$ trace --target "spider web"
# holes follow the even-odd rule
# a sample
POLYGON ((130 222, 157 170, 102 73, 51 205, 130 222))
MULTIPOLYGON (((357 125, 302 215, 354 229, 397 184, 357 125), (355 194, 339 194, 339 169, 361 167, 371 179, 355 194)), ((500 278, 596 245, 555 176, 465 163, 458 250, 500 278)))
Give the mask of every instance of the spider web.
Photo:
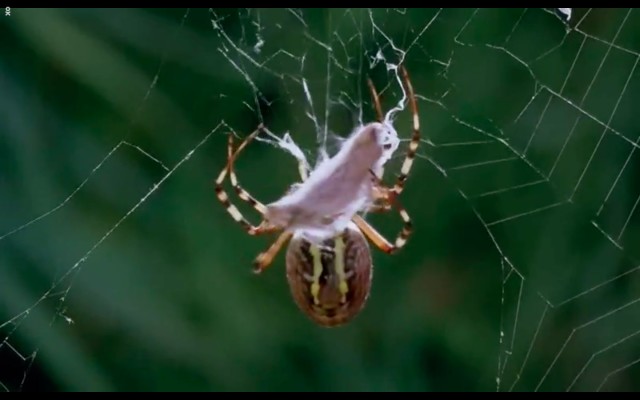
MULTIPOLYGON (((214 388, 271 387, 250 373, 229 367, 225 358, 269 366, 268 361, 218 346, 213 354, 202 350, 212 341, 255 339, 249 334, 235 338, 240 329, 262 331, 280 317, 252 315, 261 325, 249 326, 220 305, 223 301, 197 280, 207 281, 213 288, 240 287, 244 273, 204 275, 213 259, 204 252, 212 247, 234 259, 223 239, 208 238, 213 227, 233 224, 221 210, 205 228, 200 216, 213 214, 210 179, 224 163, 224 132, 233 131, 242 137, 262 122, 276 135, 261 140, 291 150, 288 134, 312 160, 335 151, 340 139, 357 126, 375 118, 365 79, 370 76, 380 93, 385 111, 398 107, 393 121, 404 142, 387 169, 388 183, 401 165, 411 129, 411 113, 401 103, 405 97, 397 71, 398 63, 406 65, 416 92, 423 139, 403 199, 417 229, 403 253, 393 257, 377 256, 376 284, 368 309, 382 314, 389 325, 371 322, 357 338, 364 339, 375 329, 401 343, 400 326, 415 325, 443 345, 460 364, 441 363, 426 354, 424 362, 439 364, 432 377, 405 372, 403 384, 369 378, 364 389, 385 390, 409 389, 540 390, 636 390, 640 355, 638 219, 637 151, 639 143, 633 97, 638 91, 639 17, 632 9, 310 10, 191 10, 162 18, 143 11, 13 11, 9 35, 26 38, 31 47, 62 64, 60 68, 101 95, 93 100, 115 110, 99 121, 109 127, 93 132, 79 121, 65 137, 55 115, 43 113, 48 125, 34 124, 24 113, 31 93, 0 74, 2 91, 20 94, 4 107, 3 170, 18 163, 28 182, 11 175, 0 182, 4 210, 15 210, 0 223, 0 297, 0 388, 10 391, 37 387, 42 369, 64 388, 98 390, 137 386, 123 377, 105 378, 100 367, 86 369, 88 355, 112 360, 111 349, 124 351, 123 343, 91 330, 125 331, 122 337, 144 342, 138 357, 152 359, 149 348, 189 362, 214 388), (158 297, 157 291, 169 291, 168 299, 210 298, 206 314, 223 315, 229 338, 216 326, 208 330, 183 316, 191 307, 158 297), (41 137, 46 129, 64 136, 60 157, 12 136, 11 131, 32 132, 30 139, 41 137), (142 73, 108 51, 116 44, 124 46, 123 55, 143 48, 142 73), (120 85, 95 72, 104 63, 131 79, 120 85), (171 208, 190 209, 189 220, 160 222, 171 208), (161 240, 177 243, 172 256, 160 251, 161 240), (438 385, 436 376, 448 374, 464 381, 438 385), (186 188, 188 176, 207 183, 195 189, 186 188), (468 317, 455 325, 449 315, 462 310, 468 317), (111 344, 107 351, 80 336, 111 344), (81 35, 88 22, 94 22, 90 35, 81 35), (149 27, 149 33, 137 33, 135 26, 149 27), (397 295, 382 299, 384 289, 397 295)), ((296 177, 282 153, 266 156, 248 149, 246 158, 272 162, 282 181, 260 186, 259 163, 237 169, 260 198, 276 198, 296 177)), ((274 311, 269 277, 224 301, 242 306, 248 296, 274 311)), ((388 238, 396 234, 398 225, 387 215, 370 218, 388 238)), ((353 389, 348 378, 334 376, 330 388, 353 389)), ((386 358, 388 368, 405 364, 407 353, 386 358)), ((278 343, 275 331, 267 331, 266 343, 278 343)), ((245 262, 262 249, 250 247, 245 262)), ((416 347, 428 346, 423 333, 416 347)))

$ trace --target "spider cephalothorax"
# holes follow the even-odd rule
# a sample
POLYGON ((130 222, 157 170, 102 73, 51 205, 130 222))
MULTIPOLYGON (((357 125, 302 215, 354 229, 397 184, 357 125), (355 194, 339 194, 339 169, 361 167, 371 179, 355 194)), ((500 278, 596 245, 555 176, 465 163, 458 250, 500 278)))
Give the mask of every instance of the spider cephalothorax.
POLYGON ((363 308, 370 290, 373 267, 367 238, 381 250, 390 254, 404 246, 412 230, 410 216, 397 201, 411 168, 420 139, 418 112, 414 93, 406 71, 401 67, 413 119, 413 132, 407 153, 394 187, 387 187, 382 182, 383 167, 397 148, 399 141, 396 131, 383 117, 378 96, 373 84, 369 82, 378 120, 360 127, 353 132, 334 156, 325 159, 309 173, 306 160, 298 160, 302 182, 296 184, 280 199, 265 205, 254 198, 238 184, 233 165, 241 151, 260 133, 267 130, 262 124, 233 151, 233 135, 229 135, 228 163, 216 180, 216 196, 236 222, 241 224, 250 235, 281 232, 274 243, 255 259, 256 272, 260 272, 269 266, 280 249, 289 241, 286 259, 287 277, 294 300, 300 309, 321 326, 335 326, 348 322, 363 308), (357 213, 365 211, 387 211, 396 208, 405 224, 392 245, 357 213), (258 227, 250 224, 230 201, 222 186, 227 174, 239 198, 250 203, 263 217, 258 227))

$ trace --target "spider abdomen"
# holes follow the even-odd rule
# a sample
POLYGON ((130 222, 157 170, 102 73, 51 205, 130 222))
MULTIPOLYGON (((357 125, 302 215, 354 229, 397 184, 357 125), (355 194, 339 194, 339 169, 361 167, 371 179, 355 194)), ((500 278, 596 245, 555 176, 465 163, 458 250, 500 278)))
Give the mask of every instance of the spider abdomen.
POLYGON ((298 307, 312 320, 322 326, 331 327, 346 323, 356 316, 364 307, 370 291, 373 268, 368 242, 360 231, 351 224, 341 233, 318 244, 313 243, 300 236, 294 237, 289 245, 286 256, 286 264, 287 278, 293 298, 298 307))

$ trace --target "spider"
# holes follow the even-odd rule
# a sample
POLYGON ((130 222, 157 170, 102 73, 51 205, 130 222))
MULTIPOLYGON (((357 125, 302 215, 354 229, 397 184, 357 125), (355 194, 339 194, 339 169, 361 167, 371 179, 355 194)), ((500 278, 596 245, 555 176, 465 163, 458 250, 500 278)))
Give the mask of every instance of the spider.
POLYGON ((413 132, 407 153, 394 186, 388 187, 382 183, 383 168, 399 144, 398 136, 390 122, 384 120, 377 91, 370 78, 368 82, 378 121, 364 125, 353 132, 334 156, 324 160, 309 173, 304 159, 297 160, 301 183, 295 183, 278 201, 265 205, 240 186, 233 165, 241 151, 260 133, 269 130, 262 124, 234 149, 233 134, 228 135, 228 162, 215 181, 216 196, 231 216, 251 235, 281 232, 268 249, 257 256, 254 262, 256 274, 264 271, 272 262, 279 251, 289 242, 286 254, 286 274, 292 297, 300 310, 320 326, 331 327, 347 323, 363 309, 370 291, 373 268, 368 239, 383 252, 391 255, 404 246, 412 231, 411 218, 397 200, 403 190, 412 166, 420 140, 418 111, 415 96, 407 71, 401 66, 401 72, 413 118, 413 132), (385 212, 393 209, 398 212, 403 222, 403 227, 392 244, 357 213, 362 211, 385 212), (222 186, 227 174, 238 197, 252 206, 262 217, 261 223, 254 227, 230 201, 222 186))

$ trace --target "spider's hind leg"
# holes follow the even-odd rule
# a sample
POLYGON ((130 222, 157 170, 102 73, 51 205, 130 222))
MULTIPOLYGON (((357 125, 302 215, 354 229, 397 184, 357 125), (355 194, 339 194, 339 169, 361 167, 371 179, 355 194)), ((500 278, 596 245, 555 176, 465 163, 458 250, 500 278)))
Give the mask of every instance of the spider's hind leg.
POLYGON ((269 266, 270 266, 274 259, 277 254, 293 235, 290 232, 286 231, 281 233, 278 237, 275 242, 273 242, 267 250, 259 254, 256 258, 254 262, 254 272, 258 274, 262 272, 269 266))

